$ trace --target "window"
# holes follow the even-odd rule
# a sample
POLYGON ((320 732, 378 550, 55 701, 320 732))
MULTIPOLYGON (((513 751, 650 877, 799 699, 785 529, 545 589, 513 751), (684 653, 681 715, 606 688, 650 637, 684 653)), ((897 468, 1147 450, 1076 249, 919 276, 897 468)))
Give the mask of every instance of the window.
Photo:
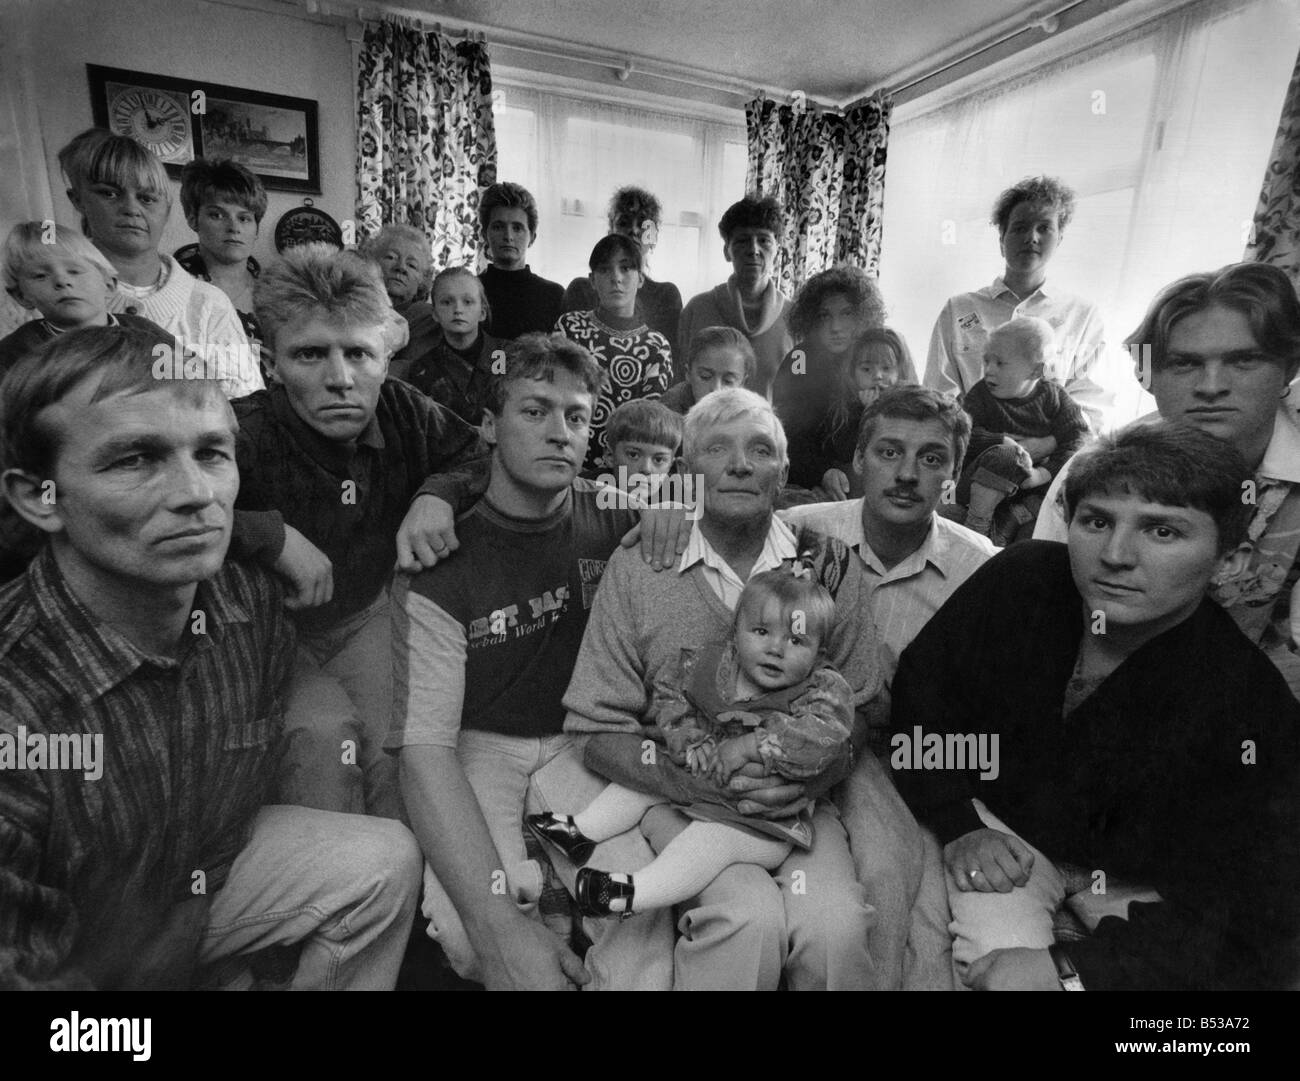
MULTIPOLYGON (((988 284, 1002 271, 997 232, 987 219, 998 193, 1023 177, 1045 173, 1063 178, 1078 195, 1075 217, 1050 268, 1050 282, 1096 301, 1104 314, 1109 341, 1117 343, 1131 333, 1158 289, 1187 273, 1212 269, 1242 257, 1283 100, 1300 45, 1300 0, 1210 0, 1191 5, 1076 56, 928 110, 924 98, 896 114, 889 146, 881 282, 895 324, 923 363, 935 318, 947 297, 988 284)), ((1116 350, 1110 357, 1109 381, 1122 395, 1112 420, 1120 424, 1152 406, 1131 377, 1125 354, 1116 350)))
POLYGON ((534 271, 566 285, 574 277, 586 274, 591 247, 607 232, 607 206, 615 189, 632 183, 657 195, 664 208, 659 243, 650 259, 650 275, 656 280, 675 282, 685 300, 725 279, 730 274, 716 226, 724 208, 744 195, 747 152, 743 118, 738 112, 735 124, 681 116, 506 86, 496 110, 499 179, 521 182, 538 200, 540 220, 538 236, 528 258, 534 271))

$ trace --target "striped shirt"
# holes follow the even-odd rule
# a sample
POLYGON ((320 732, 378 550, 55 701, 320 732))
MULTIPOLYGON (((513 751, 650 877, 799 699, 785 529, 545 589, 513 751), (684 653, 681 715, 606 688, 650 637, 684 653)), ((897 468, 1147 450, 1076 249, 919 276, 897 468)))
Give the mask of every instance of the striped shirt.
POLYGON ((91 614, 74 596, 47 547, 23 575, 0 591, 0 941, 0 987, 116 986, 145 947, 155 942, 177 905, 219 891, 275 776, 273 744, 282 730, 281 694, 290 670, 295 640, 276 584, 261 572, 229 561, 213 579, 199 584, 187 633, 176 658, 150 655, 91 614), (75 736, 83 746, 99 742, 97 778, 84 753, 77 769, 33 768, 36 745, 54 747, 54 736, 75 736))
POLYGON ((922 546, 887 571, 866 540, 862 523, 862 499, 846 501, 806 505, 779 512, 793 526, 806 527, 837 539, 854 549, 862 561, 867 582, 871 583, 871 603, 873 619, 881 644, 881 658, 887 684, 891 683, 902 652, 945 601, 972 574, 998 550, 985 536, 933 514, 931 528, 922 546))

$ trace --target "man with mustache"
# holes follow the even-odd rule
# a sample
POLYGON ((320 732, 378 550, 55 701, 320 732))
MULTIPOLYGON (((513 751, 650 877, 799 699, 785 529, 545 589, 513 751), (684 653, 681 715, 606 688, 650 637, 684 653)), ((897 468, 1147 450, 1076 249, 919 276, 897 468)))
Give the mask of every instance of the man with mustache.
MULTIPOLYGON (((923 382, 926 386, 963 396, 981 379, 988 332, 1017 316, 1036 316, 1047 320, 1055 332, 1060 352, 1059 369, 1052 374, 1084 411, 1094 431, 1101 431, 1113 394, 1102 383, 1105 343, 1104 328, 1096 304, 1047 286, 1047 268, 1074 213, 1075 193, 1055 177, 1028 178, 1001 193, 995 205, 991 221, 997 228, 1006 270, 990 286, 952 297, 946 303, 934 326, 923 382)), ((1050 436, 1022 443, 1036 461, 1056 448, 1050 436)))
MULTIPOLYGON (((780 512, 786 522, 834 537, 852 548, 871 587, 871 614, 880 642, 886 684, 891 684, 903 651, 949 596, 997 551, 988 539, 935 513, 946 492, 950 497, 971 434, 970 418, 953 398, 924 387, 904 386, 885 390, 863 415, 853 467, 863 481, 862 499, 800 506, 780 512)), ((926 834, 928 878, 907 884, 871 869, 886 867, 891 843, 913 844, 910 833, 896 834, 875 818, 873 794, 857 771, 842 785, 838 798, 847 823, 860 880, 880 883, 884 888, 871 900, 884 913, 872 944, 886 987, 939 988, 951 985, 946 929, 909 913, 918 888, 922 891, 922 910, 940 912, 944 906, 936 843, 926 834), (911 942, 913 963, 904 969, 905 947, 911 942)), ((871 748, 878 754, 888 748, 884 724, 872 733, 871 748)))

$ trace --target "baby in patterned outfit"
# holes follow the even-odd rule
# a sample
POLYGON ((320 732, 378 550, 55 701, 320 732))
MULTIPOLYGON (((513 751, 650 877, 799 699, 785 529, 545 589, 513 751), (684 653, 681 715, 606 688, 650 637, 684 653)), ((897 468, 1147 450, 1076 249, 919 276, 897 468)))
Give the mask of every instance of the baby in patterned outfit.
MULTIPOLYGON (((768 773, 797 781, 817 776, 837 757, 851 733, 854 710, 850 686, 821 653, 834 619, 834 601, 801 560, 787 566, 753 576, 740 596, 730 639, 699 650, 683 650, 676 672, 655 687, 650 716, 672 761, 723 786, 746 763, 760 763, 768 773)), ((771 870, 782 864, 794 846, 812 847, 811 809, 785 821, 746 817, 722 802, 699 802, 678 808, 693 820, 648 866, 632 875, 580 867, 575 891, 580 909, 589 916, 663 908, 692 898, 730 864, 750 862, 771 870)), ((575 815, 528 815, 528 827, 581 865, 590 857, 596 844, 638 825, 647 810, 667 800, 611 784, 584 810, 575 815)))

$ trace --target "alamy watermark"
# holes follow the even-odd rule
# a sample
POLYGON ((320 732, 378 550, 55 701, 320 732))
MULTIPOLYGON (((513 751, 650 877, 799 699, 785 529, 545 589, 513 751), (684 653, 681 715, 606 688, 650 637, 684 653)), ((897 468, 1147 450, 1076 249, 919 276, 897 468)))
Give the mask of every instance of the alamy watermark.
POLYGON ((82 771, 86 781, 96 781, 103 775, 103 733, 56 733, 28 732, 25 726, 20 724, 16 733, 0 732, 0 770, 55 770, 82 771))

